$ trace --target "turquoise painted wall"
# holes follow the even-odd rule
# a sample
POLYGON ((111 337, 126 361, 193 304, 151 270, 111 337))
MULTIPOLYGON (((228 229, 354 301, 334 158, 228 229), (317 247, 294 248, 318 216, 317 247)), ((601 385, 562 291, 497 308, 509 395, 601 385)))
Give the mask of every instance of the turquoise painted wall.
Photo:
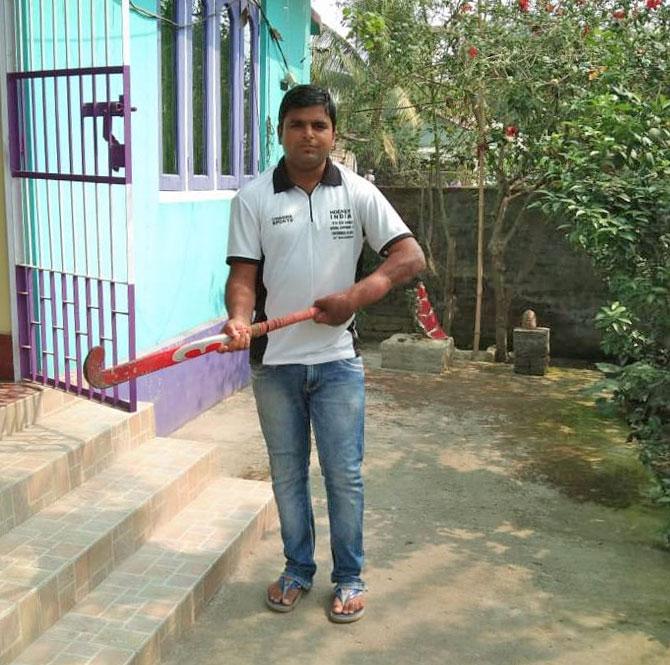
MULTIPOLYGON (((2 160, 0 160, 0 334, 11 334, 11 328, 10 305, 9 282, 9 272, 7 238, 7 234, 5 210, 4 175, 4 165, 2 160)), ((2 135, 0 131, 0 143, 2 140, 2 135)))
MULTIPOLYGON (((215 320, 225 318, 224 289, 228 271, 225 261, 230 204, 234 192, 218 192, 207 195, 183 193, 167 197, 159 191, 159 21, 130 10, 131 51, 131 99, 137 110, 132 116, 132 141, 133 163, 132 204, 133 217, 132 246, 135 267, 137 348, 138 354, 215 320)), ((34 224, 42 229, 40 242, 26 250, 37 263, 82 273, 84 261, 90 261, 88 272, 96 273, 97 263, 93 231, 83 232, 84 205, 88 205, 88 219, 97 194, 103 197, 108 188, 89 185, 42 182, 32 183, 25 195, 32 203, 34 224), (62 235, 49 229, 48 213, 57 207, 62 219, 73 219, 62 235), (83 246, 88 239, 88 253, 83 246)), ((69 66, 78 66, 77 3, 56 0, 55 13, 38 13, 33 4, 23 0, 26 19, 22 32, 33 35, 26 43, 32 65, 25 68, 65 67, 65 21, 69 24, 68 40, 69 66)), ((261 21, 260 84, 261 169, 273 165, 282 154, 276 135, 277 110, 284 92, 280 86, 287 73, 279 46, 270 38, 267 24, 261 21)), ((277 33, 294 82, 308 82, 310 66, 310 5, 308 0, 264 0, 265 15, 277 33)), ((115 37, 108 54, 110 64, 121 63, 121 4, 109 3, 109 30, 115 37)), ((105 64, 104 43, 97 38, 91 47, 90 33, 84 33, 82 66, 105 64)), ((103 34, 101 5, 83 2, 82 26, 96 25, 97 35, 103 34), (85 9, 94 6, 94 17, 85 9)), ((100 243, 109 246, 109 201, 100 200, 100 243)), ((116 217, 123 208, 123 188, 115 188, 112 207, 116 217)), ((157 0, 135 0, 135 5, 153 12, 159 11, 157 0)), ((125 233, 114 240, 116 257, 125 255, 125 233)), ((65 96, 62 90, 59 101, 62 116, 66 116, 65 96)), ((48 108, 55 106, 51 90, 47 88, 48 108)), ((52 143, 50 159, 53 165, 56 151, 52 143)), ((108 271, 104 251, 100 266, 108 271)), ((91 90, 85 90, 84 99, 92 99, 91 90)), ((79 152, 75 131, 75 154, 79 152)), ((38 117, 38 132, 44 130, 38 117)))
MULTIPOLYGON (((168 202, 160 201, 157 166, 158 154, 158 39, 156 22, 133 13, 131 21, 132 46, 131 59, 133 102, 138 108, 133 118, 134 181, 133 185, 135 254, 136 258, 137 340, 140 353, 212 320, 225 318, 224 288, 229 269, 225 262, 231 193, 220 192, 216 200, 189 200, 189 194, 178 195, 168 202)), ((280 3, 268 0, 264 9, 269 21, 282 36, 281 45, 296 82, 309 81, 309 58, 310 8, 308 0, 286 0, 280 3)), ((267 27, 263 22, 261 33, 261 111, 261 168, 273 164, 282 153, 276 139, 276 116, 283 93, 279 84, 285 75, 285 68, 278 48, 269 38, 267 27), (273 125, 270 134, 265 133, 268 117, 273 125)))
POLYGON ((281 84, 286 75, 286 68, 280 52, 283 51, 290 68, 290 73, 296 83, 308 83, 310 79, 311 53, 310 47, 311 7, 307 0, 285 0, 281 2, 266 0, 264 4, 268 20, 283 38, 277 42, 271 39, 266 29, 261 36, 261 61, 266 63, 263 81, 261 113, 261 152, 267 164, 275 163, 283 154, 277 138, 277 111, 284 93, 281 84))

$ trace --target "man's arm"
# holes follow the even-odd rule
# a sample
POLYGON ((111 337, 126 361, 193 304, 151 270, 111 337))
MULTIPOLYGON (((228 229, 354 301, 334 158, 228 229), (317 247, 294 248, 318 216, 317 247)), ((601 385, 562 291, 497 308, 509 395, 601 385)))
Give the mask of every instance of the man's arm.
POLYGON ((394 286, 407 282, 426 267, 425 258, 422 250, 414 238, 404 238, 391 245, 385 260, 374 272, 345 291, 329 295, 315 301, 314 305, 321 310, 313 319, 317 322, 335 326, 340 325, 346 321, 359 309, 376 302, 385 296, 394 286))
POLYGON ((231 337, 231 341, 222 351, 238 350, 248 348, 250 343, 250 336, 249 332, 256 299, 256 280, 259 266, 255 263, 240 262, 236 261, 231 264, 230 272, 226 285, 225 301, 229 319, 221 332, 231 337))

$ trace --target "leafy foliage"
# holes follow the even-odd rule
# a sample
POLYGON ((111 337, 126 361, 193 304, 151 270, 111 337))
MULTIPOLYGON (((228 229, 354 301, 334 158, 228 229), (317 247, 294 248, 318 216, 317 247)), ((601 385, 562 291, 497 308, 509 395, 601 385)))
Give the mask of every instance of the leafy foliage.
MULTIPOLYGON (((525 220, 511 201, 542 196, 539 205, 565 222, 567 237, 590 256, 611 290, 611 302, 598 313, 596 324, 602 332, 603 349, 618 361, 607 371, 615 402, 625 412, 646 459, 662 479, 670 479, 670 105, 670 6, 667 0, 481 0, 477 3, 446 0, 342 0, 353 44, 362 59, 342 100, 361 163, 407 181, 408 174, 425 174, 417 180, 441 191, 443 173, 458 169, 468 182, 479 154, 485 156, 488 183, 497 185, 497 201, 491 218, 488 245, 496 303, 497 346, 506 350, 507 309, 514 286, 505 262, 505 250, 525 220)), ((427 198, 431 212, 445 206, 440 193, 434 206, 432 193, 427 198)), ((429 260, 432 221, 424 222, 429 260)), ((449 292, 446 276, 438 292, 449 292)), ((451 233, 443 223, 447 242, 451 233)))
POLYGON ((656 42, 668 43, 667 23, 656 19, 627 44, 632 49, 628 58, 620 40, 608 54, 607 72, 594 91, 571 106, 572 117, 546 143, 543 164, 549 180, 541 201, 544 209, 565 219, 564 227, 571 242, 589 254, 608 286, 613 300, 599 312, 595 323, 602 333, 603 349, 618 360, 618 365, 601 365, 608 377, 606 386, 613 390, 613 399, 631 423, 632 435, 641 442, 643 459, 652 467, 670 496, 670 100, 658 92, 669 82, 667 69, 657 68, 652 76, 639 73, 640 60, 656 50, 656 42))

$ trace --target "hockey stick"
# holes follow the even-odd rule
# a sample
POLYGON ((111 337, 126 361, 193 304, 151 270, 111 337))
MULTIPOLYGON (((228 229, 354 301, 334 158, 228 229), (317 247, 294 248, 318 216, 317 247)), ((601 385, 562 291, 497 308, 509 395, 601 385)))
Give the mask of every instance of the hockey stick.
MULTIPOLYGON (((84 363, 84 375, 90 385, 98 389, 105 389, 158 370, 165 368, 219 349, 232 340, 228 335, 214 335, 185 344, 176 345, 112 367, 104 369, 105 352, 103 346, 94 346, 88 353, 84 363)), ((277 329, 311 319, 320 310, 314 306, 305 310, 294 312, 285 316, 253 324, 250 328, 251 338, 262 336, 277 329)))

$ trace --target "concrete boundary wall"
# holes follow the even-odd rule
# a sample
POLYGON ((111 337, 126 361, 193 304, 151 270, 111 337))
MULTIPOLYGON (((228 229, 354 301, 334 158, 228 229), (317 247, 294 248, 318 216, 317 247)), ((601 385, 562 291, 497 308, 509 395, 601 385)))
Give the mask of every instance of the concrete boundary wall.
MULTIPOLYGON (((526 210, 520 230, 508 247, 508 280, 517 283, 509 311, 509 343, 511 348, 513 327, 518 326, 522 312, 529 307, 536 311, 539 325, 551 327, 551 352, 554 357, 597 358, 602 356, 599 345, 599 336, 593 325, 594 316, 607 299, 604 283, 595 275, 588 257, 572 248, 558 228, 537 210, 526 210)), ((473 188, 444 188, 443 193, 447 213, 449 229, 456 241, 456 314, 452 332, 458 348, 471 348, 474 320, 476 273, 476 236, 477 190, 473 188)), ((389 337, 392 333, 413 331, 413 325, 407 294, 403 289, 397 289, 384 300, 363 313, 360 324, 363 340, 374 340, 389 337)), ((420 188, 400 187, 381 187, 383 192, 419 238, 424 238, 429 230, 426 220, 428 216, 427 196, 422 197, 420 188)), ((484 300, 482 318, 482 348, 494 343, 494 300, 488 256, 485 265, 484 300)), ((427 273, 425 279, 434 308, 442 319, 445 300, 442 283, 427 273)), ((446 262, 446 247, 444 230, 436 220, 432 230, 435 263, 444 266, 446 262)), ((491 211, 495 200, 495 190, 487 190, 487 210, 491 211)), ((376 260, 369 252, 366 256, 367 271, 373 266, 376 260)), ((488 243, 490 230, 485 237, 488 243)))

